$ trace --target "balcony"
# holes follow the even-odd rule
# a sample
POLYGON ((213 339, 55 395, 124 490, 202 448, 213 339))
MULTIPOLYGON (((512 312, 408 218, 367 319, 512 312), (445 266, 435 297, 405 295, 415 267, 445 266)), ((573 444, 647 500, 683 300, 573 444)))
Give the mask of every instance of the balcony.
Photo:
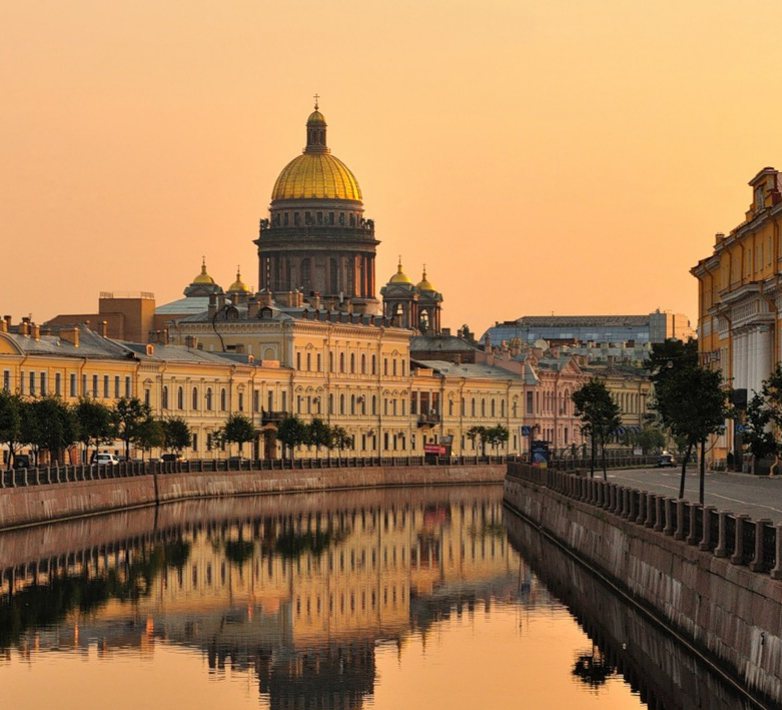
POLYGON ((283 420, 289 417, 289 412, 285 411, 277 411, 263 410, 261 414, 261 422, 263 426, 270 424, 279 424, 283 420))
POLYGON ((422 413, 418 415, 418 423, 417 421, 419 427, 432 427, 437 425, 440 423, 441 419, 439 414, 435 412, 431 412, 426 414, 422 413))

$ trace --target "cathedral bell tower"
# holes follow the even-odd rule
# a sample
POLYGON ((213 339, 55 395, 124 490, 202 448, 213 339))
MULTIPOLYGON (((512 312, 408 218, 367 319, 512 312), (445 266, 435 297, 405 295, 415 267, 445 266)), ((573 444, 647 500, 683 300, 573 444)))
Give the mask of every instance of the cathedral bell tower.
POLYGON ((269 218, 261 220, 259 237, 254 243, 258 246, 259 266, 259 289, 275 292, 302 291, 305 297, 318 292, 325 307, 346 308, 349 303, 355 313, 379 314, 380 308, 375 293, 375 258, 378 242, 375 238, 373 221, 365 218, 361 190, 355 177, 345 164, 332 155, 327 143, 327 124, 316 103, 306 123, 306 146, 302 154, 291 161, 281 172, 273 188, 269 218))

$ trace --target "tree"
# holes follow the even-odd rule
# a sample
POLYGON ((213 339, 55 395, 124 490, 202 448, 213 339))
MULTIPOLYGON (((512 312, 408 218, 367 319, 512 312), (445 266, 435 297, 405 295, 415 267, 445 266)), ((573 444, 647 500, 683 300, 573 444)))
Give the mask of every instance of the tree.
POLYGON ((694 448, 701 444, 701 457, 699 491, 699 500, 703 505, 705 480, 705 448, 709 435, 720 433, 729 414, 727 403, 729 392, 724 386, 721 372, 703 368, 698 364, 697 345, 692 339, 686 343, 670 340, 654 345, 649 359, 646 364, 655 388, 655 399, 651 406, 659 415, 662 422, 676 439, 681 438, 687 443, 682 463, 679 497, 684 498, 686 467, 694 448))
POLYGON ((333 447, 338 449, 341 453, 345 449, 351 447, 354 439, 352 437, 345 428, 337 425, 331 428, 331 443, 333 447))
POLYGON ((333 438, 331 428, 322 419, 315 417, 306 427, 305 444, 316 446, 316 451, 319 452, 321 446, 325 446, 329 450, 332 446, 333 438))
POLYGON ((761 393, 755 393, 748 405, 746 413, 745 430, 743 439, 755 461, 768 456, 774 456, 775 460, 772 469, 772 476, 779 463, 780 453, 782 449, 782 443, 778 438, 779 432, 782 427, 782 364, 778 363, 776 368, 762 384, 761 393))
POLYGON ((9 454, 7 465, 9 469, 11 467, 13 458, 17 447, 20 442, 22 431, 21 398, 17 395, 2 390, 0 393, 0 443, 5 444, 8 448, 9 454))
POLYGON ((576 415, 580 417, 582 422, 582 431, 590 436, 591 446, 590 475, 594 477, 595 462, 598 446, 600 447, 604 480, 607 480, 607 469, 605 448, 610 437, 621 424, 620 411, 619 407, 613 399, 604 382, 596 378, 592 378, 572 394, 576 415))
POLYGON ((254 440, 256 435, 256 431, 251 420, 242 414, 236 413, 229 416, 224 426, 216 434, 218 440, 230 443, 236 443, 239 447, 239 452, 242 456, 243 444, 254 440))
POLYGON ((665 446, 665 434, 656 426, 646 426, 634 436, 634 444, 641 448, 644 454, 661 449, 665 446))
POLYGON ((487 432, 487 428, 483 426, 472 426, 466 433, 467 438, 472 442, 474 449, 477 441, 481 449, 481 455, 485 457, 485 449, 487 432))
POLYGON ((133 439, 134 443, 144 452, 149 452, 154 448, 158 448, 163 446, 165 439, 165 426, 163 420, 149 416, 137 425, 133 439))
POLYGON ((304 442, 306 438, 306 426, 303 421, 294 415, 284 418, 278 425, 277 437, 288 449, 291 461, 294 456, 294 448, 304 442))
POLYGON ((94 443, 96 454, 101 444, 109 444, 116 436, 116 428, 111 409, 100 402, 85 397, 80 399, 74 409, 74 413, 78 424, 79 434, 79 440, 88 452, 91 443, 94 443))
POLYGON ((163 443, 163 447, 168 450, 172 450, 179 454, 186 448, 192 445, 192 435, 189 426, 184 418, 180 417, 172 417, 162 420, 164 438, 163 443))
POLYGON ((136 439, 140 428, 151 415, 150 406, 135 397, 130 398, 122 397, 117 401, 113 410, 113 416, 118 436, 124 443, 125 460, 130 460, 130 443, 136 439))
POLYGON ((60 461, 62 451, 78 440, 78 427, 76 417, 72 408, 57 397, 51 396, 45 396, 38 399, 26 402, 23 411, 23 417, 26 421, 28 442, 35 452, 36 466, 40 451, 44 450, 49 452, 50 461, 60 461))
POLYGON ((508 441, 509 437, 509 433, 508 429, 499 423, 495 426, 485 430, 485 438, 487 443, 496 451, 497 448, 508 441))

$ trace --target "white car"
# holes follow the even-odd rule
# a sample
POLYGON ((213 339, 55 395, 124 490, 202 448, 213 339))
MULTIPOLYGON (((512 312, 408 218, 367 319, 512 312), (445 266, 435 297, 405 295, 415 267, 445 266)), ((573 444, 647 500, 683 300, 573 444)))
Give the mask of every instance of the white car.
POLYGON ((102 465, 115 465, 119 464, 119 459, 115 454, 107 453, 98 453, 93 460, 93 464, 102 465))

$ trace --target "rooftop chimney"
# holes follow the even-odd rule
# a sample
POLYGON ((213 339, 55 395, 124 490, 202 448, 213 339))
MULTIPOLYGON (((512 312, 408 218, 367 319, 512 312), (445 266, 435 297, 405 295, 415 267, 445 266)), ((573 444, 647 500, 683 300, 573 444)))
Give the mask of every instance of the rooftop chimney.
POLYGON ((66 328, 62 328, 60 331, 59 336, 61 340, 69 343, 75 347, 79 347, 79 331, 78 327, 70 327, 66 328))
POLYGON ((99 322, 99 334, 104 338, 108 337, 108 329, 107 325, 108 325, 106 320, 103 320, 99 322))
POLYGON ((40 339, 40 325, 38 324, 31 324, 30 329, 31 327, 31 334, 35 341, 41 340, 40 339))

